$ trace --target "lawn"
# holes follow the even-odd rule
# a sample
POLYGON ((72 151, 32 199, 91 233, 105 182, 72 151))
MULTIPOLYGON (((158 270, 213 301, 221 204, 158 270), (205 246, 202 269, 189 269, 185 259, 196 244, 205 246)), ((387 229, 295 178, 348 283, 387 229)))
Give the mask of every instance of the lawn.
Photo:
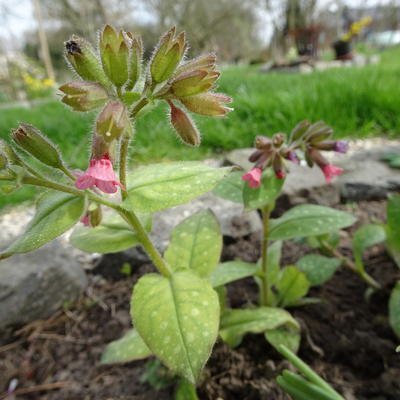
MULTIPOLYGON (((225 119, 201 117, 195 118, 202 133, 202 145, 196 149, 188 148, 177 140, 166 117, 166 107, 162 105, 137 122, 137 134, 132 150, 132 163, 152 162, 171 159, 198 159, 230 149, 251 146, 256 134, 270 135, 278 131, 287 132, 300 120, 307 119, 314 121, 322 119, 333 127, 337 138, 362 137, 381 135, 389 137, 400 137, 400 47, 382 53, 381 63, 360 68, 341 68, 318 72, 307 75, 293 74, 260 74, 257 67, 246 67, 232 66, 224 69, 220 81, 220 90, 232 96, 234 111, 225 119)), ((28 122, 38 127, 59 145, 72 167, 84 168, 87 162, 88 152, 87 140, 95 117, 93 113, 79 114, 71 111, 59 102, 52 101, 27 108, 0 108, 0 138, 7 138, 9 130, 17 126, 18 121, 28 122)), ((0 207, 32 198, 32 190, 25 189, 0 199, 0 207)))

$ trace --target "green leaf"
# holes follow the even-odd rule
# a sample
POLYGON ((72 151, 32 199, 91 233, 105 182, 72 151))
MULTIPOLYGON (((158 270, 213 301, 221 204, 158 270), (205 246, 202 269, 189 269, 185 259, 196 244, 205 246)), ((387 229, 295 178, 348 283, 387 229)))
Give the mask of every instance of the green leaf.
POLYGON ((263 206, 272 202, 277 198, 280 193, 285 180, 283 179, 278 179, 275 175, 273 171, 269 168, 264 171, 261 181, 261 186, 258 188, 250 188, 249 185, 245 185, 243 193, 243 199, 245 206, 245 210, 247 211, 263 207, 263 206))
POLYGON ((210 280, 213 287, 217 287, 228 283, 254 275, 259 269, 257 265, 240 261, 229 261, 231 262, 220 263, 210 276, 210 280))
POLYGON ((389 198, 387 206, 387 224, 386 228, 387 238, 387 242, 386 244, 389 252, 396 263, 400 268, 400 195, 394 195, 389 198))
POLYGON ((283 269, 280 278, 277 282, 275 286, 278 291, 278 304, 283 307, 289 306, 294 304, 298 300, 307 294, 310 287, 310 283, 307 278, 305 274, 294 266, 290 266, 283 269))
MULTIPOLYGON (((70 241, 73 246, 83 251, 91 253, 95 252, 104 254, 109 253, 113 253, 125 250, 138 244, 139 242, 137 235, 133 232, 131 227, 126 223, 124 219, 117 214, 114 213, 109 215, 105 216, 101 224, 94 228, 82 226, 78 226, 73 232, 70 238, 70 241)), ((151 216, 143 214, 140 217, 142 223, 148 231, 151 229, 151 216)))
POLYGON ((223 313, 221 320, 221 325, 220 336, 226 343, 232 347, 238 346, 246 333, 261 333, 279 328, 279 327, 288 326, 295 330, 299 330, 300 328, 296 320, 285 310, 280 308, 266 307, 258 307, 260 308, 248 309, 241 309, 231 310, 223 313))
POLYGON ((207 277, 216 267, 220 258, 222 247, 222 236, 218 222, 211 210, 203 210, 187 218, 172 230, 170 242, 164 256, 167 262, 176 270, 180 268, 187 268, 195 270, 202 277, 207 277))
POLYGON ((196 386, 191 383, 185 380, 181 379, 178 384, 177 387, 174 397, 174 400, 199 400, 199 399, 196 392, 196 386))
POLYGON ((340 260, 336 258, 331 258, 316 254, 311 254, 304 256, 297 261, 297 266, 300 270, 304 272, 308 280, 312 286, 317 286, 322 284, 332 277, 341 264, 340 260))
POLYGON ((49 192, 44 195, 38 203, 35 216, 28 225, 23 235, 21 236, 2 253, 0 255, 1 259, 16 253, 25 253, 36 249, 40 247, 61 235, 78 222, 84 211, 85 205, 85 201, 83 197, 79 197, 69 194, 57 192, 49 192))
POLYGON ((300 345, 301 335, 299 329, 289 329, 285 327, 280 327, 276 329, 265 332, 264 335, 266 339, 274 348, 278 349, 278 346, 283 344, 296 354, 300 345))
POLYGON ((315 205, 300 205, 291 209, 281 217, 271 221, 270 235, 270 239, 275 240, 281 240, 290 239, 298 237, 314 236, 332 232, 350 226, 355 222, 355 218, 350 214, 327 207, 315 205))
POLYGON ((131 329, 121 338, 110 343, 106 347, 102 355, 101 359, 101 363, 104 364, 118 363, 129 362, 135 360, 143 359, 153 355, 142 339, 139 334, 135 329, 131 329))
POLYGON ((129 178, 128 191, 128 198, 122 203, 125 208, 140 212, 152 212, 157 211, 178 205, 186 202, 213 189, 219 181, 225 177, 231 170, 231 167, 219 168, 212 168, 203 163, 195 162, 173 162, 167 163, 155 164, 138 169, 131 174, 129 178))
POLYGON ((398 281, 392 291, 389 300, 389 321, 392 328, 396 335, 400 338, 400 281, 398 281))
POLYGON ((222 198, 232 201, 232 202, 243 203, 243 191, 245 183, 241 178, 244 173, 240 171, 236 171, 231 173, 217 184, 217 185, 213 191, 214 194, 222 198))
POLYGON ((363 273, 365 269, 363 264, 362 257, 363 252, 368 248, 374 245, 384 241, 386 237, 385 229, 380 225, 369 224, 371 225, 365 225, 360 228, 354 233, 352 243, 352 247, 356 266, 359 272, 363 273))
POLYGON ((174 371, 194 384, 209 356, 218 334, 219 316, 219 302, 217 294, 212 288, 208 281, 198 277, 194 272, 188 271, 176 272, 168 278, 155 274, 147 274, 140 279, 134 288, 131 304, 132 319, 137 330, 147 345, 159 359, 174 371))

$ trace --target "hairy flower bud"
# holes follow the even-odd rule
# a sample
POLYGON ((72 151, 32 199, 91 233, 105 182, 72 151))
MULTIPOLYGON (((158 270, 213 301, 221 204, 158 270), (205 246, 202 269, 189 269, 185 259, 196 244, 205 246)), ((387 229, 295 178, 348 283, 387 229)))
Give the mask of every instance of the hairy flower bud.
POLYGON ((119 138, 126 133, 130 132, 131 125, 126 107, 122 103, 118 102, 109 102, 103 109, 99 115, 96 121, 96 134, 104 137, 105 141, 109 142, 119 138))
POLYGON ((170 116, 172 125, 181 139, 187 144, 193 146, 198 146, 200 143, 200 134, 196 126, 189 116, 181 109, 175 106, 171 101, 167 101, 170 106, 170 116))
POLYGON ((209 91, 214 85, 220 75, 219 71, 199 69, 200 70, 189 71, 181 74, 176 77, 173 81, 170 89, 172 94, 179 98, 188 96, 192 96, 209 91))
POLYGON ((110 86, 110 82, 105 74, 92 46, 85 40, 75 35, 73 35, 69 41, 65 42, 65 55, 70 64, 79 76, 85 80, 94 82, 98 82, 108 89, 110 86))
POLYGON ((205 70, 215 70, 216 66, 216 56, 214 53, 210 53, 210 54, 193 59, 186 62, 177 68, 176 73, 178 75, 184 72, 192 71, 200 69, 205 70))
POLYGON ((102 220, 102 211, 101 206, 95 203, 91 203, 83 217, 81 218, 80 222, 89 227, 94 227, 99 226, 102 220))
POLYGON ((8 165, 8 161, 7 157, 4 153, 0 151, 0 171, 2 171, 6 170, 8 165))
POLYGON ((19 127, 11 133, 12 138, 17 145, 18 145, 28 153, 43 163, 51 167, 58 168, 63 168, 63 163, 60 155, 55 145, 36 128, 31 125, 23 123, 20 123, 19 127))
POLYGON ((4 154, 6 157, 9 164, 14 165, 22 165, 20 158, 10 144, 0 139, 0 152, 4 154))
POLYGON ((63 85, 58 89, 65 94, 61 100, 65 104, 69 105, 76 111, 88 111, 96 108, 102 105, 107 101, 108 97, 107 93, 104 89, 99 83, 82 81, 74 81, 63 85))
POLYGON ((317 143, 328 139, 332 136, 333 132, 333 129, 325 124, 326 123, 322 121, 318 121, 310 126, 307 130, 305 137, 306 141, 312 144, 313 145, 317 143))
POLYGON ((222 103, 229 103, 233 100, 229 97, 221 93, 214 93, 210 92, 208 93, 202 93, 197 95, 180 98, 180 100, 182 103, 188 110, 198 114, 210 116, 223 116, 233 110, 232 108, 222 105, 222 103))
POLYGON ((184 56, 187 46, 184 32, 182 32, 175 38, 176 29, 174 27, 161 37, 150 64, 150 69, 152 80, 156 84, 168 80, 173 74, 184 56))
POLYGON ((309 127, 310 126, 310 122, 306 120, 303 120, 295 126, 295 128, 291 131, 290 136, 291 141, 295 141, 301 139, 309 127))
POLYGON ((110 25, 106 25, 101 33, 99 46, 100 50, 101 59, 104 71, 113 84, 120 88, 128 79, 128 66, 129 50, 127 41, 124 39, 127 37, 124 31, 117 32, 110 25))
POLYGON ((271 139, 268 138, 264 136, 257 136, 255 140, 255 147, 260 150, 267 150, 271 149, 272 145, 271 139))
POLYGON ((143 45, 141 37, 136 37, 130 32, 126 33, 130 40, 130 54, 128 62, 129 68, 129 73, 128 82, 126 86, 126 90, 131 91, 139 79, 141 75, 142 71, 143 47, 143 45))
POLYGON ((285 142, 286 136, 284 133, 277 133, 273 135, 272 140, 273 146, 276 148, 280 148, 283 144, 285 142))

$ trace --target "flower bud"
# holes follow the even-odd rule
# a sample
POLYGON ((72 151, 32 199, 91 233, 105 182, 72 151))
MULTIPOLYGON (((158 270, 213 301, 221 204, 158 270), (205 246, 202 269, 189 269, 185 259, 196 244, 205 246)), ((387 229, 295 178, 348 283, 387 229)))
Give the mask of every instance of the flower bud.
POLYGON ((0 152, 3 153, 6 157, 9 164, 14 165, 22 165, 20 158, 10 144, 0 139, 0 152))
POLYGON ((290 135, 290 137, 291 141, 295 141, 303 137, 303 136, 309 127, 310 126, 310 122, 306 120, 303 120, 295 126, 290 135))
POLYGON ((121 137, 124 133, 130 132, 131 124, 126 107, 122 103, 118 102, 109 102, 103 109, 99 115, 96 121, 96 134, 104 137, 104 140, 110 142, 121 137))
POLYGON ((84 224, 85 226, 90 227, 94 227, 99 226, 102 220, 102 213, 101 206, 97 204, 93 203, 91 203, 83 217, 81 218, 80 222, 84 224))
POLYGON ((114 85, 121 87, 128 79, 128 64, 129 52, 128 45, 125 39, 126 34, 121 30, 118 34, 111 25, 106 25, 101 34, 99 46, 100 50, 101 59, 104 71, 114 85))
POLYGON ((75 35, 73 35, 69 41, 65 42, 65 55, 70 64, 79 76, 85 80, 94 82, 98 82, 106 88, 110 88, 110 83, 102 68, 101 64, 92 47, 87 41, 75 35))
POLYGON ((12 138, 16 144, 41 162, 51 167, 58 168, 63 168, 63 163, 59 152, 54 144, 37 129, 31 125, 23 123, 20 123, 19 128, 11 132, 12 138))
POLYGON ((276 176, 278 179, 282 179, 285 178, 286 174, 284 167, 282 158, 277 154, 274 159, 273 162, 272 166, 276 176))
POLYGON ((271 139, 268 138, 264 136, 257 136, 255 140, 255 147, 260 150, 267 150, 271 149, 272 145, 271 139))
POLYGON ((214 70, 216 66, 216 55, 213 53, 211 53, 205 56, 201 56, 192 60, 186 62, 177 68, 176 73, 178 75, 184 72, 197 70, 199 69, 210 70, 214 70))
POLYGON ((134 37, 131 32, 127 32, 127 36, 131 39, 130 46, 130 54, 128 62, 129 68, 129 79, 125 89, 129 91, 133 89, 140 76, 142 71, 143 47, 142 39, 139 37, 134 37))
POLYGON ((233 109, 225 106, 220 103, 228 103, 232 101, 230 97, 225 95, 221 93, 214 93, 210 92, 208 93, 202 93, 197 95, 180 98, 180 100, 182 103, 188 110, 201 115, 214 116, 223 116, 233 110, 233 109))
POLYGON ((272 142, 274 147, 277 148, 281 147, 285 141, 286 135, 283 133, 275 133, 272 138, 272 142))
POLYGON ((3 152, 0 151, 0 171, 3 171, 7 169, 8 164, 8 160, 6 156, 3 152))
POLYGON ((96 108, 100 106, 106 102, 108 98, 107 92, 104 89, 99 83, 82 81, 74 81, 63 85, 58 89, 64 93, 65 93, 61 101, 65 104, 69 105, 76 111, 88 111, 96 108))
POLYGON ((315 144, 324 140, 328 139, 332 136, 333 132, 333 129, 325 124, 323 121, 319 121, 309 127, 306 133, 306 140, 314 145, 315 144))
POLYGON ((154 83, 160 83, 166 81, 172 76, 183 57, 185 53, 187 45, 184 32, 182 32, 175 38, 174 38, 176 30, 174 27, 165 34, 161 38, 153 56, 150 67, 151 76, 154 83))
POLYGON ((171 111, 170 116, 172 125, 181 139, 187 144, 191 146, 198 146, 200 143, 200 134, 196 126, 189 116, 181 109, 175 106, 172 101, 168 101, 171 111))
POLYGON ((176 97, 181 98, 179 97, 193 96, 201 93, 206 92, 212 88, 221 74, 217 71, 200 70, 190 71, 181 74, 177 76, 174 80, 171 85, 171 91, 176 97))

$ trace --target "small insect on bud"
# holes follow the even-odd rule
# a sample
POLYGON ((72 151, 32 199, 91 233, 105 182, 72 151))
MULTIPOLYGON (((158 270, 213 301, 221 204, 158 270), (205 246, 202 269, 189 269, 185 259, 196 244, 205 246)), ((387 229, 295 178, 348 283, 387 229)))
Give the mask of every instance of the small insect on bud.
POLYGON ((213 71, 198 69, 200 70, 189 71, 181 74, 176 77, 173 81, 171 85, 171 93, 177 97, 182 98, 188 96, 193 96, 202 93, 206 92, 212 89, 220 74, 218 71, 213 71))
POLYGON ((118 102, 109 102, 104 108, 99 115, 96 121, 96 134, 104 137, 104 141, 110 142, 120 137, 126 133, 130 132, 131 128, 131 124, 126 107, 122 103, 118 102))
POLYGON ((111 86, 109 81, 103 70, 99 60, 96 55, 94 50, 88 42, 81 38, 75 35, 73 35, 69 41, 65 42, 65 56, 72 67, 80 77, 87 81, 98 82, 108 89, 111 86))
POLYGON ((101 34, 99 46, 100 50, 101 59, 104 71, 114 85, 121 87, 128 79, 128 66, 129 50, 127 40, 128 38, 124 31, 117 32, 110 25, 106 25, 101 34))
POLYGON ((185 53, 187 46, 187 44, 184 31, 182 32, 175 38, 176 29, 174 27, 161 37, 152 59, 150 67, 151 76, 154 83, 158 84, 167 80, 172 76, 182 59, 185 53))
POLYGON ((65 94, 61 101, 65 104, 69 105, 76 111, 88 111, 96 108, 102 105, 107 101, 108 97, 107 93, 102 86, 98 83, 92 82, 78 81, 74 81, 63 85, 58 89, 65 94))
POLYGON ((221 105, 224 103, 229 103, 233 100, 230 97, 221 93, 214 93, 210 92, 208 93, 204 93, 193 96, 185 97, 179 99, 182 103, 188 110, 201 115, 211 116, 222 117, 233 110, 232 108, 221 105))
POLYGON ((200 134, 196 126, 189 116, 181 109, 175 106, 172 101, 168 101, 170 108, 170 116, 172 125, 179 136, 185 143, 191 146, 198 146, 200 143, 200 134))
POLYGON ((29 124, 21 123, 17 129, 11 132, 12 138, 16 144, 41 162, 53 168, 63 168, 63 163, 60 155, 55 145, 36 128, 29 124))

